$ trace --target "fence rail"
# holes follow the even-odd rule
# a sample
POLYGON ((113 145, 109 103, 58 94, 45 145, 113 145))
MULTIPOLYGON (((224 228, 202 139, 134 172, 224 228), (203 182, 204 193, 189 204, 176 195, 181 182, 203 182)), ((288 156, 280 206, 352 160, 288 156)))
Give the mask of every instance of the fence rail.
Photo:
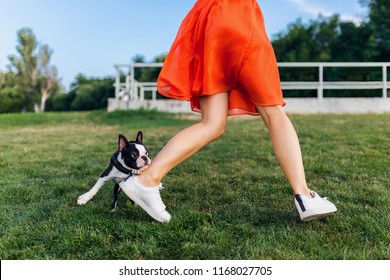
POLYGON ((294 81, 295 82, 281 82, 282 88, 286 90, 297 89, 317 89, 317 99, 323 99, 323 91, 327 89, 350 89, 354 90, 361 89, 382 89, 382 98, 388 98, 388 90, 390 87, 390 83, 388 80, 388 68, 390 67, 390 63, 379 62, 375 63, 345 63, 339 62, 341 63, 280 63, 277 65, 281 68, 295 67, 296 68, 318 68, 318 72, 319 74, 317 82, 294 81), (378 81, 324 81, 324 72, 326 68, 379 68, 382 72, 382 79, 378 81))
MULTIPOLYGON (((279 68, 318 68, 318 81, 281 81, 282 90, 317 90, 317 98, 321 101, 324 97, 323 90, 334 89, 342 89, 361 90, 366 89, 370 90, 375 89, 382 89, 382 98, 387 99, 390 86, 388 79, 388 70, 390 63, 381 62, 373 63, 308 63, 278 63, 279 68), (382 72, 382 80, 374 81, 324 81, 324 73, 327 68, 369 68, 380 68, 382 72)), ((117 101, 122 100, 129 102, 134 101, 145 100, 145 93, 150 91, 152 100, 157 99, 157 86, 156 82, 140 82, 134 79, 135 68, 147 68, 145 67, 161 68, 164 63, 135 63, 133 64, 116 64, 115 98, 117 101)))

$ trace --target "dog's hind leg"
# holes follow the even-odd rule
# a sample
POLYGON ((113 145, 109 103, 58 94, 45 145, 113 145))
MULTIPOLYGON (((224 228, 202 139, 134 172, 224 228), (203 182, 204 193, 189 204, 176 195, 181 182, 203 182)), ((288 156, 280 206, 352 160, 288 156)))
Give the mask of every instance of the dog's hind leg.
POLYGON ((121 189, 118 183, 115 183, 114 189, 113 193, 114 199, 111 205, 111 212, 114 212, 116 209, 118 202, 119 194, 121 190, 121 189))

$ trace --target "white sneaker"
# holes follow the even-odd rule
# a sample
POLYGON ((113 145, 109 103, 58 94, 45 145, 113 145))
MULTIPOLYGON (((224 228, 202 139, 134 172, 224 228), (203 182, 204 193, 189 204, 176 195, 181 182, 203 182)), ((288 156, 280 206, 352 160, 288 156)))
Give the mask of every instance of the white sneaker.
POLYGON ((324 217, 333 213, 337 211, 336 206, 325 198, 321 198, 316 192, 310 191, 312 195, 312 198, 310 198, 305 195, 299 194, 295 195, 295 204, 300 216, 302 221, 308 221, 324 217))
POLYGON ((146 187, 142 186, 138 180, 137 176, 131 176, 126 180, 120 183, 119 183, 121 188, 127 196, 148 213, 151 217, 160 222, 168 222, 171 220, 171 216, 165 209, 166 207, 163 202, 160 196, 160 190, 162 189, 162 185, 154 187, 146 187))

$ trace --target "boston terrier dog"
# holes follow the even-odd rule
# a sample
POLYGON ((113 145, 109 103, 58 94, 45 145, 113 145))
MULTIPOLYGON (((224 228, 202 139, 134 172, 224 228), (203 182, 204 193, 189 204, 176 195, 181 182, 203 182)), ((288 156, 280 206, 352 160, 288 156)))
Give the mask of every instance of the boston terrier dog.
POLYGON ((115 211, 118 201, 118 197, 120 190, 119 183, 124 180, 133 175, 140 175, 142 171, 150 165, 151 161, 149 154, 146 148, 143 144, 143 136, 142 131, 137 132, 136 141, 128 141, 125 136, 119 135, 118 145, 118 149, 112 156, 109 165, 105 170, 92 188, 86 193, 80 196, 77 201, 77 205, 83 205, 93 198, 100 189, 107 181, 112 180, 115 182, 114 191, 114 199, 111 205, 111 211, 115 211))

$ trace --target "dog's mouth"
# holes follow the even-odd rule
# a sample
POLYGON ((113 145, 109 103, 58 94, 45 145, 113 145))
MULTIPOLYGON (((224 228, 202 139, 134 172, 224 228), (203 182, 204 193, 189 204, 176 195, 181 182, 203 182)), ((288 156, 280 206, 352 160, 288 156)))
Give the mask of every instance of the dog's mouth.
POLYGON ((143 156, 142 161, 144 162, 142 162, 140 167, 139 168, 140 171, 142 171, 148 168, 151 163, 151 159, 150 159, 146 157, 144 158, 143 156))
POLYGON ((139 170, 142 171, 146 170, 149 166, 149 164, 147 164, 141 167, 140 168, 139 170))

